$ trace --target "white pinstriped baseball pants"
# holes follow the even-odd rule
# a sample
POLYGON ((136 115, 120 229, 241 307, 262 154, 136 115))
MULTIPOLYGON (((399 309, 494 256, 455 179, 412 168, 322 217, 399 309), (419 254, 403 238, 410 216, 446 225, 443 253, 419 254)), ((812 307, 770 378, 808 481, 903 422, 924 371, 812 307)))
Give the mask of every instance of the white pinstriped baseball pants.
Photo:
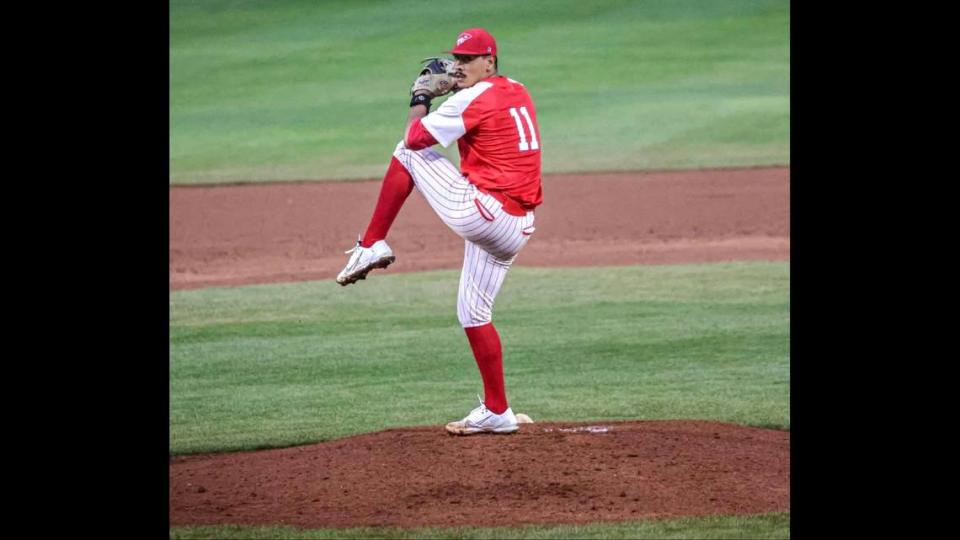
POLYGON ((480 191, 463 176, 452 163, 441 154, 430 148, 415 151, 407 148, 402 140, 397 146, 394 155, 411 175, 416 187, 436 213, 448 227, 465 240, 465 252, 458 293, 457 310, 459 321, 464 328, 480 326, 491 322, 493 305, 509 268, 534 231, 534 212, 529 212, 523 217, 511 215, 503 211, 501 203, 493 197, 480 191))

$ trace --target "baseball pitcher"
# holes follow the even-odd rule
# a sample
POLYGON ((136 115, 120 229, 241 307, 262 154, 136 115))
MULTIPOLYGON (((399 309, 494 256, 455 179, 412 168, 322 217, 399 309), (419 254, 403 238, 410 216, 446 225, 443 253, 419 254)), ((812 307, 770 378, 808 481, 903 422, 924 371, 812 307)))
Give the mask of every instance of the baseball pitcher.
POLYGON ((470 28, 460 33, 452 50, 453 60, 433 58, 414 81, 405 138, 398 143, 386 173, 373 215, 364 235, 358 241, 336 282, 344 286, 365 278, 371 270, 384 268, 395 261, 395 255, 384 239, 409 194, 415 186, 443 222, 466 242, 456 309, 483 379, 484 395, 478 407, 461 420, 445 425, 451 434, 508 433, 518 430, 517 417, 508 405, 503 375, 501 341, 492 321, 493 303, 510 267, 535 230, 534 209, 542 203, 541 174, 541 140, 534 103, 523 84, 498 73, 497 42, 483 28, 470 28), (431 147, 438 143, 446 148, 456 140, 461 159, 460 170, 431 147), (432 99, 454 91, 452 96, 430 113, 432 99))

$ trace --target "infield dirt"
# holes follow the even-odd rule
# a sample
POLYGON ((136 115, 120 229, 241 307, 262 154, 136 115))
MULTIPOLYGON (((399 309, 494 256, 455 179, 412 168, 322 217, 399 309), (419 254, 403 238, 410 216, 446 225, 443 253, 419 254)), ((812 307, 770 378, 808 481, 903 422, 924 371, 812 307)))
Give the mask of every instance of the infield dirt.
MULTIPOLYGON (((580 523, 711 515, 736 515, 789 511, 790 432, 686 420, 637 422, 543 423, 522 426, 516 435, 448 436, 442 426, 401 428, 299 447, 251 452, 170 457, 170 525, 244 524, 282 524, 309 527, 392 526, 507 526, 530 523, 580 523)), ((537 210, 536 233, 517 260, 517 266, 581 266, 694 263, 745 260, 788 260, 790 251, 789 167, 544 176, 544 205, 537 210)), ((209 187, 170 187, 170 290, 334 278, 347 259, 343 253, 366 226, 378 195, 379 181, 269 184, 209 187)), ((418 194, 412 193, 387 238, 398 257, 388 273, 460 268, 464 242, 442 224, 418 194)))
MULTIPOLYGON (((592 266, 638 264, 669 264, 747 260, 787 260, 790 254, 789 167, 571 175, 546 175, 543 180, 544 202, 536 211, 536 232, 517 259, 517 266, 592 266)), ((345 253, 368 225, 379 191, 380 181, 268 184, 208 187, 172 187, 170 191, 170 218, 169 273, 171 290, 289 281, 334 279, 347 260, 345 253)), ((410 195, 387 237, 398 259, 387 271, 391 273, 461 268, 464 241, 448 230, 416 191, 410 195)))

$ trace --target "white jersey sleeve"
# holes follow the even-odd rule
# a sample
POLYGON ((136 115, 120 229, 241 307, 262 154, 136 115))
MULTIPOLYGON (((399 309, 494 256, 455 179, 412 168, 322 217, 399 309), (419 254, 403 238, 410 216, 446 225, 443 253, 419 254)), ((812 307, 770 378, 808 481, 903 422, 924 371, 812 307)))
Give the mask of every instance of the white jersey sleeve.
POLYGON ((423 127, 445 148, 464 135, 467 131, 462 114, 474 100, 494 84, 482 81, 469 88, 460 91, 449 98, 434 111, 430 113, 421 120, 423 127))

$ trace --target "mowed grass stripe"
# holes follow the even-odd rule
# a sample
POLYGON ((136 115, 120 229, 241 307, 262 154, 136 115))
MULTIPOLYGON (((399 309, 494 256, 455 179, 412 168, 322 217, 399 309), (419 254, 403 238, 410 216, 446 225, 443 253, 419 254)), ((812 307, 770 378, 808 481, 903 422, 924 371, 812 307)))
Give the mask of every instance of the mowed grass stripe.
POLYGON ((750 516, 714 516, 699 518, 577 525, 533 525, 511 528, 427 528, 407 529, 370 527, 341 529, 301 529, 290 527, 258 527, 236 526, 186 527, 171 527, 170 539, 205 539, 220 538, 243 539, 350 539, 354 538, 431 539, 553 539, 557 538, 598 539, 674 539, 689 538, 712 539, 790 539, 790 513, 776 513, 750 516))
MULTIPOLYGON (((380 273, 347 288, 323 281, 172 292, 170 298, 170 454, 237 450, 295 445, 399 426, 439 425, 468 413, 483 385, 455 312, 458 272, 443 271, 411 274, 380 273)), ((495 321, 504 343, 506 387, 514 409, 541 420, 708 419, 750 425, 789 428, 789 262, 745 262, 702 265, 556 269, 512 268, 495 308, 495 321)))

